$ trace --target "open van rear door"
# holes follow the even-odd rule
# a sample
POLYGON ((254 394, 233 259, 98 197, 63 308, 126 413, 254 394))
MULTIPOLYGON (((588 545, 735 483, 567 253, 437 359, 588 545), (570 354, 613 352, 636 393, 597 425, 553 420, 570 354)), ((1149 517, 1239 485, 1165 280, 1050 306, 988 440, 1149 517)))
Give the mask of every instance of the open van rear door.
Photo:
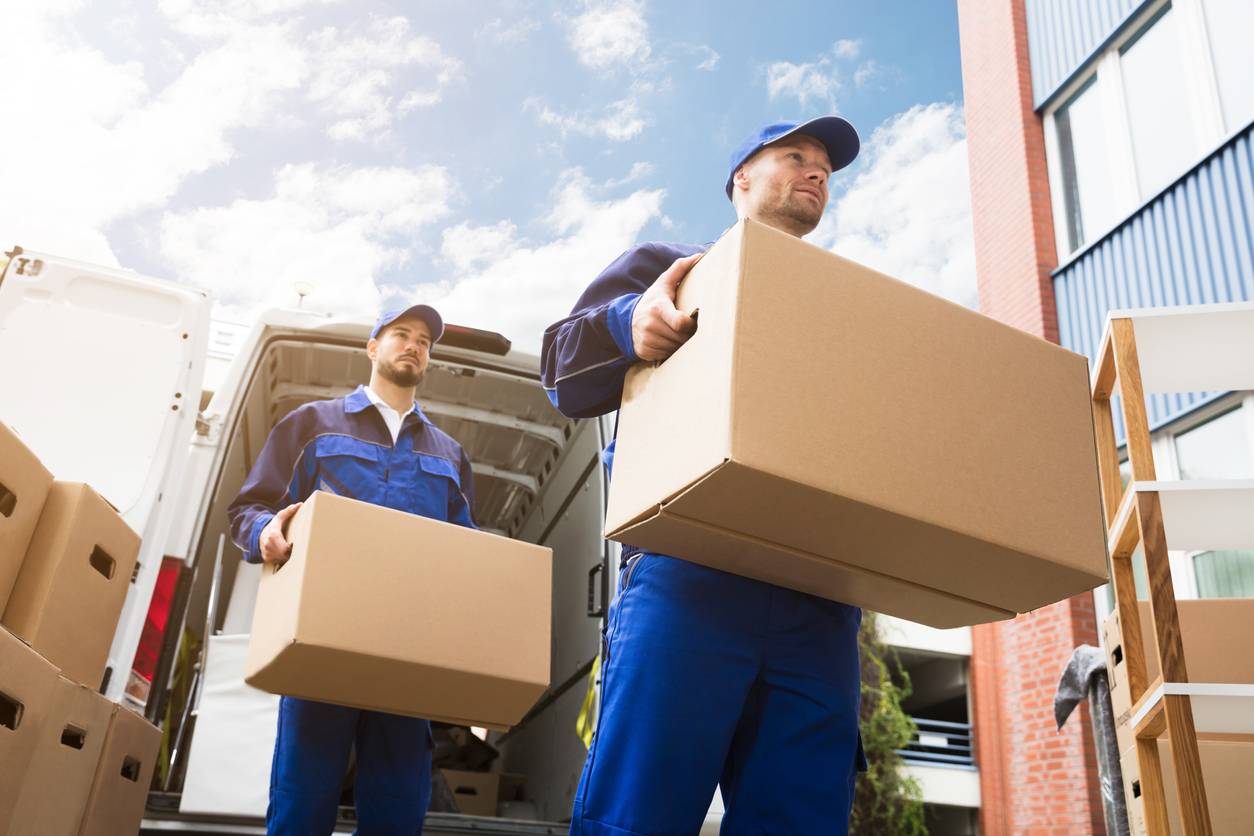
POLYGON ((143 540, 137 568, 110 653, 106 693, 117 700, 124 689, 158 573, 176 490, 197 414, 208 339, 210 300, 207 292, 115 268, 101 267, 15 248, 0 275, 0 419, 12 426, 59 480, 87 482, 115 506, 143 540))

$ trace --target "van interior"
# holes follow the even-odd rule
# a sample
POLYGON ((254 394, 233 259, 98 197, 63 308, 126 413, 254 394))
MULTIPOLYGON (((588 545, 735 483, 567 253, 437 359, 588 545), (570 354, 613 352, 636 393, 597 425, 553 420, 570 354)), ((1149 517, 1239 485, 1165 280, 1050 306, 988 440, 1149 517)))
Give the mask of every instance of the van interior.
MULTIPOLYGON (((436 346, 417 400, 429 418, 461 443, 472 459, 475 478, 474 518, 481 529, 553 548, 553 636, 551 686, 524 721, 509 732, 469 741, 465 730, 437 729, 436 768, 441 767, 441 734, 473 747, 481 769, 519 776, 508 812, 517 822, 479 818, 472 829, 466 815, 449 806, 436 787, 427 832, 563 833, 586 752, 575 726, 587 690, 588 672, 598 651, 602 612, 609 591, 611 548, 599 534, 605 499, 605 477, 598 455, 607 438, 608 419, 571 421, 554 410, 539 382, 537 358, 512 350, 500 336, 450 326, 444 341, 436 346)), ((294 408, 309 401, 344 395, 369 379, 370 364, 364 349, 365 333, 351 338, 343 333, 275 329, 264 336, 248 361, 238 361, 226 384, 210 398, 208 412, 222 415, 217 466, 193 541, 193 558, 177 591, 161 658, 148 703, 148 717, 166 726, 175 747, 166 791, 152 794, 150 813, 175 818, 187 752, 195 736, 195 714, 167 683, 187 680, 209 633, 247 633, 259 574, 243 563, 228 534, 226 513, 275 424, 294 408), (179 654, 180 637, 197 652, 179 654)), ((473 602, 474 590, 449 590, 473 602)), ((344 823, 352 820, 351 805, 340 808, 344 823)))

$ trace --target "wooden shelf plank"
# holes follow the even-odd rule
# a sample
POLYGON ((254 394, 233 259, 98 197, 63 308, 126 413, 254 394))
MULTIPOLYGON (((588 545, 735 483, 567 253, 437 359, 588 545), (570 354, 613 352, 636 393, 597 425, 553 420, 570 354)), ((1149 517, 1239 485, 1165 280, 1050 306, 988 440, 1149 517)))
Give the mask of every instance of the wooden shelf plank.
MULTIPOLYGON (((1145 393, 1161 393, 1244 390, 1254 389, 1254 349, 1254 301, 1222 304, 1116 310, 1108 312, 1107 331, 1112 320, 1129 319, 1133 321, 1143 389, 1145 393)), ((1108 370, 1100 366, 1093 373, 1094 392, 1109 391, 1108 370)))

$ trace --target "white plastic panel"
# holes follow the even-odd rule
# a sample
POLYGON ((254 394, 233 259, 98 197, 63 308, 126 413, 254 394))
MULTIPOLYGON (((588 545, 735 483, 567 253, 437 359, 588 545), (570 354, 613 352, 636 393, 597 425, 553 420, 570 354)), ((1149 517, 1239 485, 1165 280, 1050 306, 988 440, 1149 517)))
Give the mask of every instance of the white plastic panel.
POLYGON ((1254 480, 1193 480, 1175 481, 1136 482, 1137 492, 1158 492, 1163 515, 1163 522, 1168 548, 1174 550, 1228 550, 1254 549, 1254 480))

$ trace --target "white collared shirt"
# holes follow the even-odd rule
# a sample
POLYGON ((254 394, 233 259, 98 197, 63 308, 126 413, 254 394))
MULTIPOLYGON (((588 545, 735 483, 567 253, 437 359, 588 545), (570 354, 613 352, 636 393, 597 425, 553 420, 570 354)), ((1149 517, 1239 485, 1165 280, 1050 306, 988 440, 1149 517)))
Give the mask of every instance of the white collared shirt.
POLYGON ((368 398, 375 406, 383 418, 391 434, 394 446, 398 438, 400 430, 405 417, 415 410, 413 404, 403 413, 398 412, 390 406, 376 393, 367 385, 363 387, 368 398))

